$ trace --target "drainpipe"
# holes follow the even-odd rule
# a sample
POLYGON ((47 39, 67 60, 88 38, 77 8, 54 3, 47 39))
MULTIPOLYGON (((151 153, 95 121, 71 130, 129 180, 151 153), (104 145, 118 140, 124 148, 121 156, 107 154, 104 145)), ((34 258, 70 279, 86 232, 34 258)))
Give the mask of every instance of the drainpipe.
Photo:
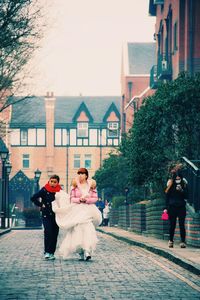
POLYGON ((100 128, 100 167, 102 167, 102 128, 100 128))
POLYGON ((67 144, 66 151, 66 190, 68 194, 68 184, 69 170, 69 147, 67 144))
POLYGON ((191 75, 193 75, 194 69, 193 59, 194 43, 194 23, 193 19, 194 13, 193 15, 194 9, 194 4, 193 0, 190 0, 189 3, 189 71, 191 75))

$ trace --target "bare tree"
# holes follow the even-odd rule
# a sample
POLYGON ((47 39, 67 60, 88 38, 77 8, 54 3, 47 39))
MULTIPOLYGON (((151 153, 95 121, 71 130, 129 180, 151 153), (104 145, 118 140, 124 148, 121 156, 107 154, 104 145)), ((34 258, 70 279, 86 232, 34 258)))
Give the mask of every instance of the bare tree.
POLYGON ((17 98, 13 97, 14 93, 18 90, 23 81, 21 74, 25 66, 32 56, 38 45, 38 43, 41 37, 42 17, 42 11, 39 0, 0 0, 0 112, 16 101, 20 101, 24 99, 17 98))

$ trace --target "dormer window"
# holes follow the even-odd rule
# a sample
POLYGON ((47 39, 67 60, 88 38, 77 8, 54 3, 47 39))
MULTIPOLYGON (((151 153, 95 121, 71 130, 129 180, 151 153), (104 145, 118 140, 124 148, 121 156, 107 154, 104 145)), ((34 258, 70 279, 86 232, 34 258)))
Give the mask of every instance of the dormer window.
POLYGON ((77 136, 80 138, 84 138, 88 137, 88 123, 84 122, 81 122, 77 123, 77 136))
POLYGON ((108 125, 108 137, 118 137, 118 132, 119 124, 116 122, 109 122, 108 125))

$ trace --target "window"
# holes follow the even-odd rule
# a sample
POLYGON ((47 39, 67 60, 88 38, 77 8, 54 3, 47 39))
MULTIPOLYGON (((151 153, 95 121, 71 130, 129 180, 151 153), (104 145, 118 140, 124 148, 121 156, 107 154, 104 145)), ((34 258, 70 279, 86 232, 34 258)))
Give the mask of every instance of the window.
POLYGON ((23 161, 22 162, 23 168, 29 168, 29 154, 23 154, 23 161))
POLYGON ((85 159, 85 168, 90 169, 91 169, 91 154, 85 154, 84 161, 85 159))
POLYGON ((178 50, 178 44, 177 37, 178 39, 177 34, 177 21, 174 25, 174 51, 178 50))
POLYGON ((36 129, 28 129, 28 145, 36 145, 36 129))
POLYGON ((90 145, 97 145, 98 137, 98 133, 97 129, 90 129, 89 134, 90 145))
POLYGON ((74 154, 74 168, 80 168, 80 154, 74 154))
POLYGON ((67 129, 55 129, 55 145, 58 146, 66 146, 68 143, 68 134, 67 129))
POLYGON ((78 123, 77 125, 78 137, 88 137, 88 123, 78 123))
POLYGON ((14 146, 18 146, 16 145, 23 146, 41 146, 45 145, 45 131, 44 127, 43 129, 30 128, 28 129, 13 129, 11 133, 11 145, 14 146))
POLYGON ((45 145, 45 129, 37 129, 37 145, 41 145, 39 146, 45 145))
POLYGON ((28 143, 28 134, 27 130, 21 130, 21 145, 27 145, 28 143))
POLYGON ((117 137, 118 135, 118 127, 119 127, 117 122, 112 122, 108 123, 108 137, 117 137))
POLYGON ((20 129, 13 129, 11 132, 11 145, 20 145, 20 129))
POLYGON ((61 129, 55 129, 55 145, 61 145, 62 143, 62 133, 61 129))

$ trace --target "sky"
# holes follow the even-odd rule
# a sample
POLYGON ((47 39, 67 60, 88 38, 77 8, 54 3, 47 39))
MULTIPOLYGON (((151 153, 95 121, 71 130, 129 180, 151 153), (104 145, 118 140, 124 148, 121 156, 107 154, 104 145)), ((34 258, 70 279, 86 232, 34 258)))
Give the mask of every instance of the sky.
POLYGON ((121 73, 121 69, 122 49, 125 42, 153 42, 153 37, 155 25, 155 18, 148 15, 149 0, 48 0, 48 4, 46 8, 48 22, 40 48, 31 62, 32 77, 28 82, 31 87, 31 93, 38 95, 45 95, 47 91, 53 92, 57 96, 76 96, 80 95, 87 96, 101 96, 120 95, 121 91, 120 77, 121 73))

